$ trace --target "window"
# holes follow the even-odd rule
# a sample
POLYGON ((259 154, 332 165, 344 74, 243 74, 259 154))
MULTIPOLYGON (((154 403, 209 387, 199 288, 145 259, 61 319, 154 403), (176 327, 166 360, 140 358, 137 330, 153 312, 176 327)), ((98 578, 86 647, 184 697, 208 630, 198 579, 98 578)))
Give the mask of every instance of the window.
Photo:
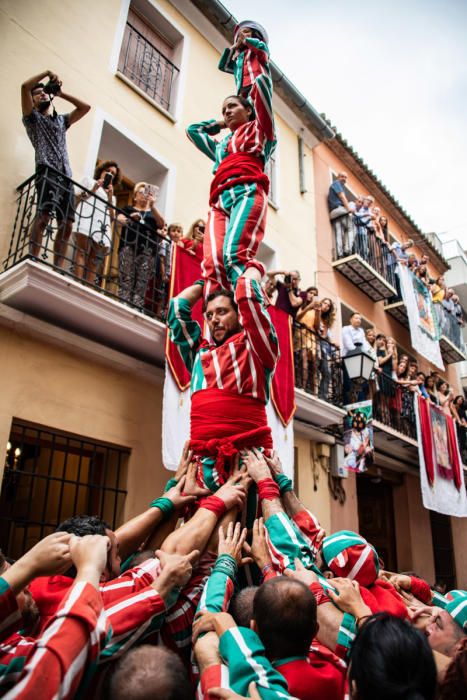
POLYGON ((268 177, 270 181, 270 185, 268 198, 270 204, 277 208, 278 206, 278 197, 277 174, 277 151, 275 151, 270 157, 265 166, 264 170, 268 177))
POLYGON ((127 449, 103 443, 99 443, 85 438, 14 419, 7 447, 4 472, 0 497, 0 547, 9 557, 17 558, 45 536, 53 532, 59 523, 73 515, 85 513, 102 517, 113 529, 121 523, 126 493, 126 464, 130 453, 127 449))
POLYGON ((126 23, 118 64, 118 74, 128 81, 152 101, 169 113, 173 113, 177 89, 183 38, 153 6, 143 0, 131 2, 126 23))
POLYGON ((448 516, 429 510, 430 517, 431 529, 436 579, 444 582, 447 586, 448 591, 456 588, 456 575, 452 537, 451 522, 448 516))

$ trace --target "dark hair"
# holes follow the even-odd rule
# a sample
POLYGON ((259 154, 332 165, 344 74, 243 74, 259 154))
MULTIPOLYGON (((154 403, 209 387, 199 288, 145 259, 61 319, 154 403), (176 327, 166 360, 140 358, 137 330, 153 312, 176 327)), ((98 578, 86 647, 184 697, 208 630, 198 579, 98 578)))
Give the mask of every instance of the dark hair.
POLYGON ((467 693, 467 636, 458 643, 456 648, 454 657, 447 669, 444 678, 440 683, 438 693, 438 700, 465 700, 467 693))
POLYGON ((369 618, 360 629, 352 646, 349 669, 349 685, 356 687, 355 696, 360 700, 431 700, 435 697, 437 676, 433 654, 425 636, 406 621, 386 613, 382 613, 369 618))
POLYGON ((416 375, 417 377, 419 376, 423 376, 426 380, 426 376, 425 373, 423 371, 418 371, 416 375))
POLYGON ((258 629, 258 633, 266 651, 266 655, 271 659, 279 659, 294 656, 306 655, 317 628, 317 608, 315 598, 306 585, 299 581, 282 577, 270 580, 261 585, 255 595, 253 607, 253 616, 258 629))
POLYGON ((208 297, 204 300, 203 307, 203 313, 205 312, 209 303, 215 299, 219 297, 223 296, 229 299, 232 307, 238 314, 238 307, 235 301, 234 294, 231 290, 219 289, 206 296, 208 297))
POLYGON ((231 600, 229 607, 229 612, 233 617, 238 626, 249 627, 251 619, 253 618, 253 604, 255 595, 258 589, 258 586, 248 586, 236 593, 231 600))
POLYGON ((315 286, 310 286, 304 291, 307 293, 311 291, 317 292, 315 293, 318 294, 318 288, 315 286))
POLYGON ((328 298, 325 298, 321 300, 321 303, 328 301, 329 303, 329 309, 326 311, 321 311, 321 319, 329 326, 327 327, 332 327, 333 323, 334 323, 336 314, 335 305, 332 299, 328 298))
POLYGON ((463 395, 457 395, 453 400, 453 404, 456 405, 457 405, 458 400, 461 399, 463 405, 465 401, 465 399, 463 395))
POLYGON ((350 319, 356 316, 357 315, 361 316, 360 312, 353 312, 350 317, 350 319))
POLYGON ((119 166, 116 161, 111 160, 107 160, 97 164, 94 173, 94 179, 99 180, 103 172, 107 170, 110 167, 115 167, 117 171, 112 184, 116 186, 120 185, 121 181, 121 171, 119 166))
POLYGON ((440 390, 441 390, 442 385, 445 384, 447 385, 447 390, 449 390, 449 384, 445 379, 441 378, 440 378, 437 384, 437 389, 440 390))
POLYGON ((41 83, 37 83, 31 87, 30 92, 31 96, 32 95, 34 91, 40 88, 41 89, 43 89, 45 85, 44 84, 44 83, 39 82, 41 83))
POLYGON ((1 549, 0 550, 0 575, 2 574, 6 563, 6 559, 1 549))
POLYGON ((248 121, 254 120, 255 116, 254 108, 251 102, 246 98, 240 95, 228 95, 224 100, 224 102, 229 99, 234 99, 238 101, 245 109, 250 111, 250 116, 248 121))
POLYGON ((165 647, 146 644, 130 649, 117 663, 110 679, 107 696, 113 700, 151 700, 155 698, 162 698, 166 700, 195 700, 195 692, 188 678, 187 672, 179 656, 165 647))
POLYGON ((87 535, 93 535, 97 534, 102 535, 106 535, 106 530, 111 530, 111 527, 107 523, 96 516, 84 515, 77 515, 71 517, 60 523, 56 529, 56 532, 67 532, 81 537, 87 535))
POLYGON ((382 339, 386 340, 386 338, 385 334, 381 333, 380 333, 376 335, 376 340, 378 340, 382 339))

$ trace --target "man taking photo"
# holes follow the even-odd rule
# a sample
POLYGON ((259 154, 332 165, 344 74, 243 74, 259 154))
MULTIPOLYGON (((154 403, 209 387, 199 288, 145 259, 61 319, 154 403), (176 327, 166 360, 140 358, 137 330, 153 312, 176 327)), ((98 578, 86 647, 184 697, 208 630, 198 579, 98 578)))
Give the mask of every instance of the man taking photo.
POLYGON ((55 211, 58 227, 54 243, 54 266, 64 268, 66 247, 71 234, 74 217, 73 201, 74 197, 72 183, 67 179, 72 177, 66 142, 66 131, 73 124, 81 119, 89 110, 90 106, 78 99, 62 91, 60 78, 48 69, 26 80, 21 86, 22 120, 35 151, 37 211, 31 230, 30 252, 35 258, 39 256, 44 231, 50 218, 55 211), (69 113, 58 115, 52 105, 53 96, 58 96, 74 105, 74 109, 69 113), (41 82, 46 76, 50 81, 45 85, 41 82))

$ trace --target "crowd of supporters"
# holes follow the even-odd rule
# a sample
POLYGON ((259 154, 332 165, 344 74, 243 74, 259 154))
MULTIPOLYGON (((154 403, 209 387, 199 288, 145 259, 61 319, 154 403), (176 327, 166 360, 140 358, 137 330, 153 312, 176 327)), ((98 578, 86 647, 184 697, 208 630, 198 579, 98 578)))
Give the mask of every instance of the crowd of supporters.
POLYGON ((326 534, 315 517, 300 502, 276 455, 266 458, 259 450, 242 451, 225 483, 213 495, 198 485, 196 465, 186 445, 178 470, 149 508, 113 532, 105 522, 86 514, 67 519, 15 563, 0 555, 0 692, 7 698, 97 697, 118 700, 214 698, 287 698, 336 700, 348 697, 363 699, 464 698, 467 691, 467 592, 459 589, 442 596, 413 572, 386 572, 375 548, 355 532, 343 531, 326 534))

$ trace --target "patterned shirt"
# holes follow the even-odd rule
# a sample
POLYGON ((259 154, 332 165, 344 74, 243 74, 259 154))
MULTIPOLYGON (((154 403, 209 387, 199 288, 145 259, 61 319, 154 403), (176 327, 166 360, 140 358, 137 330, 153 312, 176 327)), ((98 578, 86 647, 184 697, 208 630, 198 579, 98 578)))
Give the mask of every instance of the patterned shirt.
POLYGON ((237 153, 243 153, 259 157, 266 163, 276 146, 276 139, 272 103, 272 82, 268 75, 261 74, 256 79, 251 91, 249 98, 253 105, 256 117, 242 125, 219 141, 211 137, 220 132, 220 128, 214 119, 190 125, 187 129, 187 135, 197 148, 215 162, 213 173, 217 171, 220 163, 226 156, 237 153))
POLYGON ((35 159, 36 169, 40 166, 50 166, 71 178, 72 173, 68 155, 66 140, 66 132, 70 125, 70 114, 52 116, 43 114, 34 108, 31 114, 23 116, 22 120, 29 138, 35 150, 35 159))
POLYGON ((188 301, 177 297, 172 299, 169 308, 168 323, 172 340, 177 346, 187 369, 191 374, 191 393, 202 390, 216 388, 248 396, 266 403, 269 399, 270 383, 279 354, 278 339, 266 308, 263 293, 259 283, 241 276, 236 284, 235 297, 239 312, 239 319, 242 330, 229 338, 226 342, 219 346, 202 339, 202 331, 200 325, 191 318, 191 308, 188 301))

